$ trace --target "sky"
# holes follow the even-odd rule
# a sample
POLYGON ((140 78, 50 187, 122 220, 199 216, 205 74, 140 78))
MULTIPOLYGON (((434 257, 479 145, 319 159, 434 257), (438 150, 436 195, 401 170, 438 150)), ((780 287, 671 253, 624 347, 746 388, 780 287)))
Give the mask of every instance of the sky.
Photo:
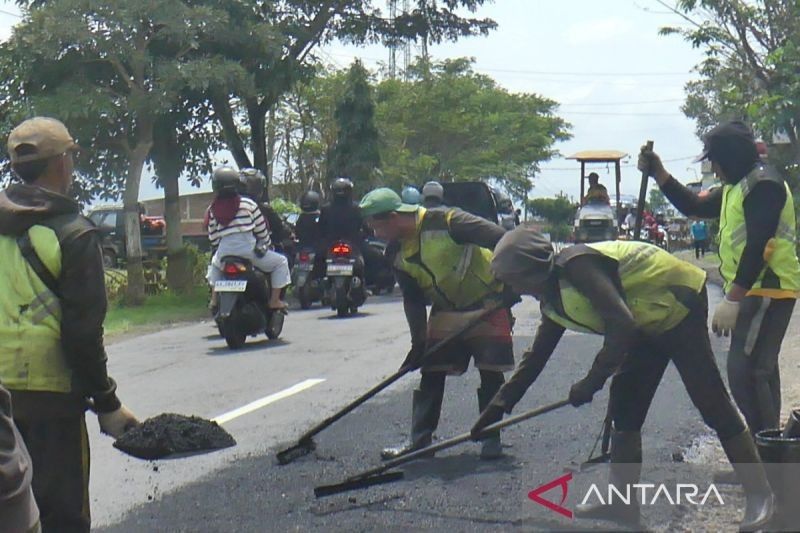
MULTIPOLYGON (((635 155, 646 140, 652 140, 668 169, 681 181, 693 181, 700 173, 699 165, 690 163, 703 147, 694 132, 694 123, 680 112, 686 82, 697 77, 692 68, 701 60, 701 53, 677 36, 658 36, 659 27, 679 25, 682 21, 654 0, 494 0, 480 9, 476 16, 493 18, 499 26, 486 37, 475 37, 428 47, 434 60, 459 57, 474 57, 476 71, 489 75, 509 91, 538 94, 561 103, 557 113, 571 123, 573 139, 555 145, 563 156, 587 149, 610 149, 623 151, 634 156, 623 162, 621 189, 624 194, 638 194, 641 176, 635 167, 635 155)), ((576 198, 579 194, 579 164, 559 157, 541 165, 541 171, 535 178, 530 197, 547 197, 563 192, 576 198)), ((318 50, 318 56, 324 61, 343 68, 359 57, 369 68, 375 69, 389 60, 389 51, 381 46, 356 47, 333 43, 318 50)), ((0 2, 0 40, 8 36, 19 12, 13 2, 0 2)), ((145 176, 140 192, 143 199, 164 196, 145 176)), ((594 169, 609 189, 613 191, 613 169, 601 166, 594 169)), ((187 181, 181 192, 191 192, 187 181)), ((419 53, 412 45, 412 54, 419 53)))

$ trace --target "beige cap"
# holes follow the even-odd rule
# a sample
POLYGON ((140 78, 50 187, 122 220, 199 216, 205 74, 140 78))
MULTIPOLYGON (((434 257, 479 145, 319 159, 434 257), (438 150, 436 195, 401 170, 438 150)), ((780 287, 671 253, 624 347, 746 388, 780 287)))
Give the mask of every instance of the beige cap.
POLYGON ((58 120, 47 117, 34 117, 19 124, 11 133, 8 140, 8 151, 12 163, 21 163, 43 159, 59 155, 71 150, 78 150, 79 146, 75 142, 64 124, 58 120), (24 155, 17 154, 17 149, 24 145, 29 145, 33 149, 25 150, 24 155))

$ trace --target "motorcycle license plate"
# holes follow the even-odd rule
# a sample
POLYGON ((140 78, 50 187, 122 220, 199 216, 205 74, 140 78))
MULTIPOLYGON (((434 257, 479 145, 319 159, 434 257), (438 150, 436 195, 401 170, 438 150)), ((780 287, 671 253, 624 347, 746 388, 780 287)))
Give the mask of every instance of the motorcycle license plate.
POLYGON ((222 280, 216 282, 214 287, 216 292, 245 292, 247 287, 247 280, 222 280))
POLYGON ((328 264, 327 269, 327 274, 331 276, 351 276, 353 273, 353 264, 328 264))
POLYGON ((297 269, 301 271, 312 271, 313 269, 313 264, 307 263, 298 263, 297 265, 297 269))

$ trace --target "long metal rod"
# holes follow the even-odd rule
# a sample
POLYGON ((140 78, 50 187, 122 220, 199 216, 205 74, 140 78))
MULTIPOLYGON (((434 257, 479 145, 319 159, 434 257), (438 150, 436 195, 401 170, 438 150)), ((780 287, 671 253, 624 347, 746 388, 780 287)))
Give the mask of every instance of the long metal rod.
MULTIPOLYGON (((386 462, 380 466, 351 477, 348 481, 355 480, 383 473, 392 468, 415 460, 419 458, 428 456, 436 452, 453 447, 467 441, 473 440, 472 433, 465 433, 386 462)), ((500 421, 486 427, 476 438, 495 432, 560 408, 570 403, 567 399, 540 407, 500 421)))
MULTIPOLYGON (((637 207, 637 214, 633 239, 639 242, 643 223, 643 215, 646 198, 646 193, 648 185, 649 175, 648 168, 642 172, 642 174, 639 197, 637 207)), ((646 151, 653 151, 654 141, 647 141, 646 146, 646 151)))

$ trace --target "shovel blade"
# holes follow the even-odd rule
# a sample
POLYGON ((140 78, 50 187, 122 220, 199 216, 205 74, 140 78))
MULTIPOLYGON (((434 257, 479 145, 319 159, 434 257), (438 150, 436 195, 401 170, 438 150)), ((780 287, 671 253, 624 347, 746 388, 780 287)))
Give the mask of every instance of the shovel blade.
POLYGON ((285 465, 290 463, 310 453, 316 449, 316 445, 312 439, 307 441, 300 441, 295 445, 279 452, 276 454, 278 464, 285 465))
POLYGON ((341 483, 330 485, 315 487, 314 493, 317 498, 320 498, 354 490, 365 488, 372 486, 389 483, 403 479, 404 473, 400 471, 396 471, 368 477, 357 479, 348 480, 341 483))

